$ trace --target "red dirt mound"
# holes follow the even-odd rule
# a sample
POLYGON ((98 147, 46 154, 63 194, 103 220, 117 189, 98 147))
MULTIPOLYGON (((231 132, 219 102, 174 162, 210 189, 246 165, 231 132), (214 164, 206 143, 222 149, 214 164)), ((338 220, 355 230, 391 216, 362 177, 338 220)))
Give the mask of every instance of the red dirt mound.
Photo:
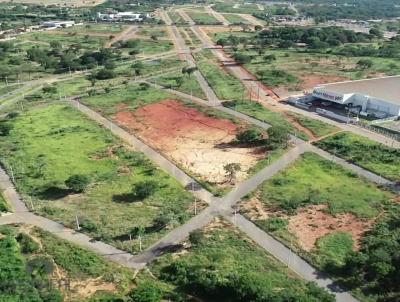
POLYGON ((144 131, 142 134, 154 141, 168 139, 183 136, 187 133, 203 131, 211 131, 213 127, 216 131, 224 131, 231 135, 235 135, 238 127, 228 120, 223 120, 210 117, 195 109, 187 107, 175 100, 165 100, 161 102, 144 106, 133 112, 125 111, 121 111, 116 114, 115 119, 121 124, 127 127, 144 131))

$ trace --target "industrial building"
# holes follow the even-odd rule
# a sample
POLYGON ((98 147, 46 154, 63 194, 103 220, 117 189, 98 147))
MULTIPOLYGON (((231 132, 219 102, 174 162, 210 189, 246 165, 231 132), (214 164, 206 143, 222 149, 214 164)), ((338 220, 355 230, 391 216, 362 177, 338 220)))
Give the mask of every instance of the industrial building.
POLYGON ((352 112, 356 112, 363 116, 372 116, 378 118, 384 118, 392 116, 400 116, 400 76, 392 76, 386 77, 369 79, 334 83, 321 85, 314 88, 312 95, 313 99, 319 99, 343 105, 350 109, 352 112))

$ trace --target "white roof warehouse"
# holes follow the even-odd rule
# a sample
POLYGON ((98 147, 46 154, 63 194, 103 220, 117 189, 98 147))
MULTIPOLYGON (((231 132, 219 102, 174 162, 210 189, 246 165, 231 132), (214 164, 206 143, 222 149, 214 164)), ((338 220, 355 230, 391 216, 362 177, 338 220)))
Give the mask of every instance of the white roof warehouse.
POLYGON ((352 107, 360 107, 360 112, 381 112, 388 116, 400 116, 400 76, 392 76, 390 77, 386 77, 353 81, 341 82, 321 85, 314 88, 313 96, 317 98, 341 104, 348 105, 352 107))

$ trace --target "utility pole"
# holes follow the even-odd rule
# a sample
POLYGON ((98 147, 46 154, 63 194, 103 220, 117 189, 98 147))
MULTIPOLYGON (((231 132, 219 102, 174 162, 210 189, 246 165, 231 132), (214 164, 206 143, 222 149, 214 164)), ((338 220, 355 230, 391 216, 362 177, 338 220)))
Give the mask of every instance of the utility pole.
POLYGON ((31 197, 29 195, 30 206, 31 204, 31 210, 34 211, 35 211, 34 205, 31 197))
POLYGON ((133 247, 132 240, 132 236, 133 235, 129 234, 129 238, 131 249, 131 253, 133 253, 133 247))
POLYGON ((15 183, 15 179, 13 170, 11 164, 10 166, 10 170, 11 176, 13 183, 15 183))
POLYGON ((77 214, 75 216, 76 220, 76 224, 78 232, 80 229, 79 220, 77 214))
POLYGON ((139 249, 141 253, 142 250, 142 241, 140 233, 138 236, 139 242, 139 249))

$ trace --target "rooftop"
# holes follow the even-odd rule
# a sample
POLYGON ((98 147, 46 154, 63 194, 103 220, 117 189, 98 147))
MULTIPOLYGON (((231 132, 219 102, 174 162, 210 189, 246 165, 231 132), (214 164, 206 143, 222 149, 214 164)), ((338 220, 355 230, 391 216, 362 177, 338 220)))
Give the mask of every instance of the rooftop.
POLYGON ((400 76, 393 76, 387 77, 352 81, 340 82, 336 83, 319 85, 317 88, 326 90, 334 93, 343 94, 351 94, 355 93, 372 97, 400 105, 400 76))

